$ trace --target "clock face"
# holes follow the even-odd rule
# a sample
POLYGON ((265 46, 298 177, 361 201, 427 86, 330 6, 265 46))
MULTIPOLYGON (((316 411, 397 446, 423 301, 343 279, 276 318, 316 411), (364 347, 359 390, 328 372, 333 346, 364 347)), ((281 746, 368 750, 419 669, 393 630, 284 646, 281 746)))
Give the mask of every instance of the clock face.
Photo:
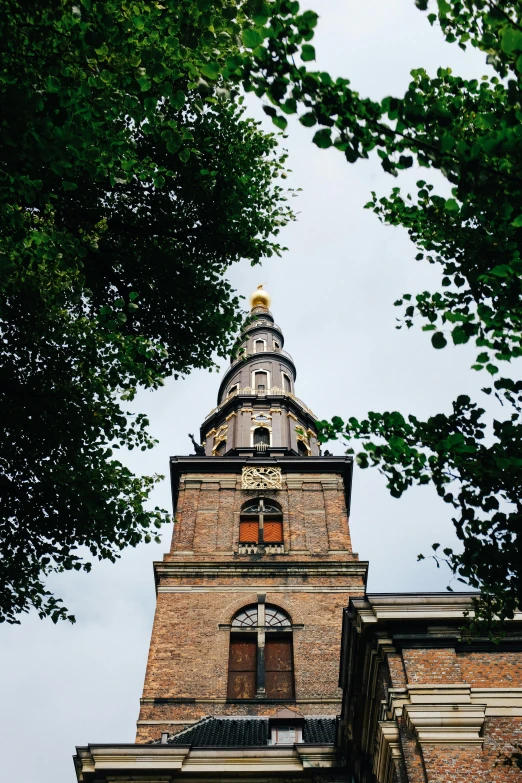
POLYGON ((242 489, 282 489, 282 475, 281 468, 261 467, 257 468, 253 467, 245 467, 242 472, 242 489))

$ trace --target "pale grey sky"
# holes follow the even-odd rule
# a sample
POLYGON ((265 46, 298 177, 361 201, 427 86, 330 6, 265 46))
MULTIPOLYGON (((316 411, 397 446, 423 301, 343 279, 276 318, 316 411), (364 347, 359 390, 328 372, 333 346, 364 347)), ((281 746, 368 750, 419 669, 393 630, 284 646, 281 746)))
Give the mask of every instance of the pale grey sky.
MULTIPOLYGON (((433 351, 428 335, 416 330, 396 331, 394 300, 407 291, 414 292, 437 285, 437 272, 414 261, 415 250, 404 231, 382 226, 371 212, 363 210, 372 189, 386 195, 396 183, 407 187, 419 179, 419 171, 404 174, 398 182, 383 173, 376 159, 350 166, 336 150, 320 151, 311 143, 312 133, 291 121, 285 142, 290 154, 291 186, 304 188, 294 203, 300 219, 283 231, 282 241, 289 249, 282 259, 271 259, 260 269, 241 264, 230 275, 239 292, 246 296, 262 281, 272 296, 272 309, 298 367, 296 393, 323 419, 336 414, 362 416, 369 410, 397 409, 423 416, 447 409, 459 392, 478 396, 483 380, 469 369, 474 350, 464 347, 433 351)), ((75 746, 93 742, 133 742, 154 609, 152 562, 168 550, 170 530, 163 530, 163 543, 125 552, 118 564, 98 564, 91 575, 69 574, 53 580, 52 586, 76 615, 76 626, 39 621, 35 616, 24 617, 20 627, 0 627, 0 666, 2 774, 11 783, 71 783, 76 779, 71 759, 75 746)), ((424 67, 432 75, 441 64, 464 76, 479 76, 487 70, 480 55, 447 45, 410 0, 312 0, 301 5, 321 14, 315 42, 319 67, 349 78, 361 94, 376 98, 404 93, 411 68, 424 67)), ((432 542, 454 543, 448 509, 429 488, 412 490, 399 501, 390 497, 378 472, 355 470, 351 525, 354 550, 370 562, 369 590, 390 591, 444 590, 449 576, 430 562, 416 563, 417 553, 428 551, 432 542)), ((169 455, 190 453, 187 432, 197 432, 205 415, 215 404, 219 375, 197 371, 184 381, 168 381, 162 391, 140 394, 137 408, 148 413, 152 431, 161 442, 154 452, 131 454, 128 463, 139 473, 167 473, 169 455)), ((166 480, 155 494, 154 501, 170 509, 170 489, 166 480)), ((264 119, 259 103, 249 100, 252 112, 264 119)), ((328 448, 341 454, 341 444, 328 448)))

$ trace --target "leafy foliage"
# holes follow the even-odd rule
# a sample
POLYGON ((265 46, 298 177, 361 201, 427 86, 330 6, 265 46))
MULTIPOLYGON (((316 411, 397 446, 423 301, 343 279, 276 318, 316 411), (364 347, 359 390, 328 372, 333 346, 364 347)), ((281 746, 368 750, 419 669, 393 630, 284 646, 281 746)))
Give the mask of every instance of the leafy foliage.
POLYGON ((152 448, 145 416, 131 416, 122 409, 121 400, 133 399, 137 387, 156 388, 166 374, 183 374, 196 367, 213 367, 212 352, 227 355, 242 317, 240 302, 223 276, 228 266, 243 257, 254 263, 281 250, 273 237, 292 216, 277 177, 284 174, 284 156, 276 152, 277 139, 243 116, 239 100, 231 101, 221 74, 227 60, 236 56, 244 17, 240 7, 228 0, 166 0, 162 3, 82 0, 6 0, 0 20, 0 92, 5 110, 0 121, 1 158, 0 205, 2 244, 0 255, 0 397, 6 425, 0 455, 0 621, 17 622, 17 615, 35 605, 41 617, 74 619, 44 585, 49 572, 91 567, 87 556, 114 559, 123 547, 150 540, 168 515, 160 509, 149 510, 145 503, 158 476, 136 478, 117 457, 117 448, 152 448))
POLYGON ((412 71, 412 80, 404 97, 388 97, 379 102, 359 96, 347 79, 307 69, 317 15, 310 11, 300 13, 298 2, 278 0, 262 7, 252 51, 226 75, 243 79, 246 89, 268 99, 267 111, 279 128, 288 124, 285 115, 297 114, 302 125, 313 129, 313 142, 322 149, 335 148, 351 163, 376 152, 385 171, 395 176, 413 165, 440 170, 451 186, 450 197, 435 194, 432 186, 419 179, 415 198, 394 188, 389 198, 373 196, 368 205, 387 224, 404 226, 420 250, 416 258, 439 266, 441 273, 440 291, 404 295, 396 304, 405 309, 402 324, 408 327, 419 321, 437 349, 474 341, 478 351, 473 368, 495 379, 483 392, 496 395, 508 410, 506 421, 494 421, 490 430, 484 425, 484 410, 464 396, 454 402, 452 415, 439 414, 425 422, 397 413, 372 413, 363 421, 335 419, 322 423, 323 438, 340 436, 361 441, 360 465, 376 465, 386 474, 391 492, 398 497, 411 483, 433 483, 441 496, 456 509, 455 526, 463 545, 462 555, 445 549, 445 557, 457 577, 482 590, 482 600, 475 605, 479 618, 511 617, 515 608, 522 605, 522 456, 521 383, 499 375, 501 367, 522 355, 522 143, 522 24, 520 3, 489 0, 439 0, 436 4, 415 0, 432 25, 438 24, 448 42, 484 51, 494 74, 468 81, 441 67, 434 78, 421 69, 412 71))

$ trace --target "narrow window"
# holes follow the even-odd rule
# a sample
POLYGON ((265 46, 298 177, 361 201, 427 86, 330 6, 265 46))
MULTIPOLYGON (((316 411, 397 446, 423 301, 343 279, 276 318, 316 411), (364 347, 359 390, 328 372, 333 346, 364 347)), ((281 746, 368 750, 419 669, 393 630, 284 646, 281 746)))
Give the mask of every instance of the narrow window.
POLYGON ((255 353, 264 352, 265 348, 265 344, 264 340, 256 340, 254 346, 255 353))
MULTIPOLYGON (((263 698, 275 700, 287 700, 295 698, 293 663, 292 633, 290 617, 278 607, 268 604, 260 603, 246 607, 238 612, 232 620, 232 631, 230 639, 228 687, 227 694, 229 699, 244 699, 263 698)), ((293 744, 297 739, 295 728, 287 725, 276 728, 283 733, 277 742, 283 744, 293 744), (290 737, 290 731, 294 731, 294 739, 290 737)))
POLYGON ((280 346, 278 342, 274 340, 274 347, 277 351, 278 350, 280 349, 280 346))
POLYGON ((258 371, 254 373, 254 388, 258 391, 264 392, 267 387, 267 373, 258 371))
POLYGON ((267 635, 265 646, 265 679, 266 697, 272 699, 290 699, 294 697, 292 650, 292 639, 290 635, 267 635))
POLYGON ((298 441, 297 445, 298 449, 298 454, 301 456, 309 456, 309 454, 308 450, 306 446, 302 441, 298 441))
POLYGON ((236 384, 232 386, 231 386, 228 391, 228 395, 226 396, 230 397, 238 393, 239 384, 236 384))
POLYGON ((257 636, 253 634, 231 636, 229 657, 228 698, 237 699, 246 699, 255 698, 256 692, 257 646, 257 636))
POLYGON ((215 449, 215 455, 220 456, 224 455, 226 451, 226 441, 221 441, 215 449))
POLYGON ((283 390, 288 393, 291 393, 291 383, 290 379, 287 375, 283 373, 282 377, 283 379, 283 390))

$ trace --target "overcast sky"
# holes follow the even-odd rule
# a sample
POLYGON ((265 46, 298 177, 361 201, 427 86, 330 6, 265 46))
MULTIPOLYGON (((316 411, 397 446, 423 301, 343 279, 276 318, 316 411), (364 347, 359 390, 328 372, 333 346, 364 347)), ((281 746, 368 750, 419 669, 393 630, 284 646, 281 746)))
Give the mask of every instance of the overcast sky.
MULTIPOLYGON (((414 261, 415 250, 404 231, 382 226, 372 212, 362 209, 373 189, 383 196, 396 184, 413 185, 420 172, 405 173, 399 183, 383 172, 376 160, 349 165, 336 150, 320 151, 311 142, 312 132, 291 121, 285 143, 290 153, 291 185, 304 190, 294 202, 299 220, 284 230, 281 240, 289 248, 282 259, 270 259, 261 269, 239 264, 230 274, 237 290, 246 296, 262 281, 272 296, 272 312, 285 333, 285 345, 297 363, 296 394, 321 417, 363 415, 369 410, 399 410, 423 416, 447 410, 459 392, 480 396, 481 377, 468 369, 474 352, 465 346, 435 352, 426 333, 394 329, 398 312, 393 303, 402 293, 423 290, 438 283, 437 272, 414 261)), ((77 624, 57 626, 29 615, 19 626, 0 628, 0 666, 2 774, 11 783, 72 783, 76 779, 71 758, 75 746, 95 742, 133 742, 154 610, 153 563, 168 549, 171 530, 164 529, 163 543, 127 551, 117 565, 98 564, 91 575, 69 574, 53 580, 52 585, 77 617, 77 624)), ((462 76, 479 76, 486 71, 481 55, 447 45, 410 0, 318 0, 303 4, 321 14, 315 42, 319 67, 349 78, 360 93, 376 99, 405 92, 411 68, 424 67, 433 76, 438 66, 449 66, 462 76)), ((400 500, 391 499, 378 472, 355 470, 351 524, 354 548, 369 564, 369 591, 444 591, 450 577, 430 561, 416 562, 418 552, 427 553, 432 542, 455 543, 448 508, 427 488, 412 490, 400 500)), ((128 462, 138 473, 167 473, 169 455, 191 453, 187 432, 196 432, 216 399, 219 375, 196 371, 184 381, 168 382, 161 391, 140 395, 138 408, 149 415, 152 431, 161 444, 151 453, 132 455, 128 462)), ((170 509, 170 489, 165 480, 153 500, 170 509)), ((258 104, 249 101, 252 112, 264 118, 258 104)), ((327 447, 339 455, 341 444, 327 447)))

